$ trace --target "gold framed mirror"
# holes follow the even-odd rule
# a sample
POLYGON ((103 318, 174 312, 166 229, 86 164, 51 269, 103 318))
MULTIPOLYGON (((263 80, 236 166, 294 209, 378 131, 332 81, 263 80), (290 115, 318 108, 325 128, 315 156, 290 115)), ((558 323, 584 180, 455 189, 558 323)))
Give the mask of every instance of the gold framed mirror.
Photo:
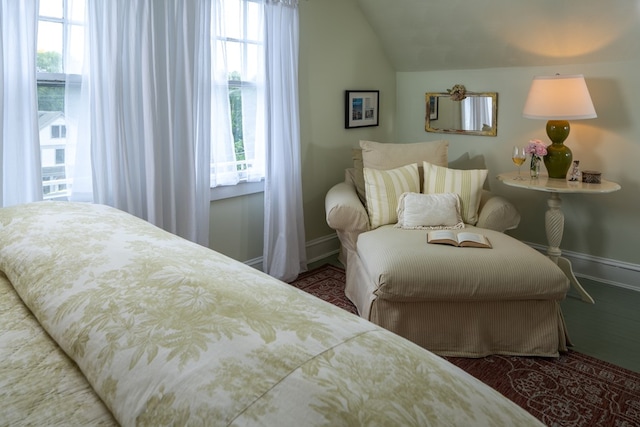
POLYGON ((462 100, 458 100, 449 93, 426 93, 425 97, 426 105, 425 128, 426 132, 445 133, 451 133, 467 135, 497 136, 497 92, 465 92, 462 100))

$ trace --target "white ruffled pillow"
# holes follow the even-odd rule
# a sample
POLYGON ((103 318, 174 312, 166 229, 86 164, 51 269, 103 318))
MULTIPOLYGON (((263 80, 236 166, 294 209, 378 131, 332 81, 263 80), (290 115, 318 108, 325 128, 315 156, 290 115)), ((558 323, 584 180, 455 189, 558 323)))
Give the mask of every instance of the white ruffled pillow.
POLYGON ((457 229, 464 228, 464 224, 460 212, 460 200, 458 195, 454 193, 426 194, 413 193, 410 192, 401 194, 398 204, 397 214, 398 216, 398 222, 395 227, 406 229, 457 229))

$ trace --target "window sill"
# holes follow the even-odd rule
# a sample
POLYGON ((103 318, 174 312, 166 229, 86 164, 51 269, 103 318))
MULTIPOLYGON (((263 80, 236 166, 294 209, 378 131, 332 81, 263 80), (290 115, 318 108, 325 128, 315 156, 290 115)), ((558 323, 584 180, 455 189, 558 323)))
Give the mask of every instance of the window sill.
POLYGON ((240 183, 235 185, 219 186, 210 189, 210 201, 221 200, 236 197, 263 192, 264 190, 264 181, 260 181, 258 182, 248 182, 240 183))

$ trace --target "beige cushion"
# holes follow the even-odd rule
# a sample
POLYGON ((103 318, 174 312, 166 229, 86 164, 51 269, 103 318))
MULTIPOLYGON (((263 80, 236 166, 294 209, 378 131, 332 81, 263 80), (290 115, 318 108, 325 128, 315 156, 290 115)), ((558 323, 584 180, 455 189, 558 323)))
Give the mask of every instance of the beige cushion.
POLYGON ((372 229, 382 225, 396 223, 397 221, 397 211, 398 201, 401 195, 406 192, 418 192, 420 186, 417 163, 412 164, 389 170, 379 170, 367 168, 363 168, 365 182, 367 205, 370 223, 372 229))
POLYGON ((357 249, 360 259, 365 260, 370 281, 378 286, 375 292, 378 298, 389 300, 418 302, 427 300, 454 301, 545 299, 563 299, 569 287, 568 280, 561 270, 545 255, 508 235, 495 231, 468 226, 469 231, 485 235, 492 242, 493 249, 462 248, 445 245, 430 245, 426 243, 426 231, 406 231, 387 225, 358 235, 357 249))
POLYGON ((440 193, 456 193, 460 197, 462 220, 468 224, 475 225, 478 220, 478 210, 481 198, 482 188, 486 179, 488 171, 486 169, 476 170, 456 170, 435 165, 427 162, 423 162, 424 174, 423 193, 427 194, 440 193))
POLYGON ((519 213, 516 207, 504 197, 495 195, 488 191, 483 189, 479 210, 477 227, 486 228, 502 232, 517 228, 521 218, 519 213))
POLYGON ((403 193, 400 198, 397 211, 398 215, 398 223, 395 227, 406 229, 455 229, 464 228, 464 223, 460 214, 460 205, 459 196, 455 193, 430 194, 410 193, 403 193))
POLYGON ((442 166, 448 166, 448 141, 444 140, 406 144, 384 143, 362 140, 359 143, 362 150, 363 167, 367 168, 380 169, 384 170, 395 168, 412 163, 416 163, 420 166, 423 161, 442 166))
MULTIPOLYGON (((423 160, 441 166, 448 166, 448 141, 444 140, 425 142, 404 144, 388 143, 384 143, 362 140, 360 142, 360 149, 353 149, 354 168, 356 169, 356 178, 359 174, 358 170, 365 167, 374 169, 385 170, 391 169, 413 163, 418 163, 419 179, 420 185, 422 185, 423 178, 422 165, 423 160)), ((358 191, 359 197, 366 199, 364 187, 364 178, 362 178, 362 186, 358 191)), ((359 186, 357 178, 356 186, 359 186)))

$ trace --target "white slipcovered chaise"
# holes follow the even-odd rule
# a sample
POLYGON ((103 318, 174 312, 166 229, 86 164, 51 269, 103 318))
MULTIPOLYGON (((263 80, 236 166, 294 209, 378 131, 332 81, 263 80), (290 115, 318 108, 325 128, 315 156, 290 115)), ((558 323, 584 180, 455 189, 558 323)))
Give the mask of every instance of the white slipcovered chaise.
POLYGON ((549 258, 502 232, 517 227, 521 216, 510 202, 483 189, 486 171, 458 171, 447 168, 448 141, 411 144, 384 144, 361 140, 361 150, 354 150, 354 168, 347 169, 345 180, 329 190, 325 202, 327 223, 336 231, 341 243, 340 261, 346 266, 346 295, 356 306, 360 315, 438 354, 448 356, 479 357, 491 354, 529 355, 557 357, 560 351, 566 351, 569 342, 559 303, 566 295, 569 285, 568 279, 549 258), (426 233, 433 228, 443 228, 428 224, 422 227, 401 227, 404 206, 398 203, 403 180, 409 181, 407 189, 416 184, 414 175, 417 165, 424 166, 419 169, 419 189, 411 191, 422 194, 452 192, 460 201, 460 216, 464 223, 446 227, 459 232, 459 227, 485 235, 491 241, 492 249, 462 248, 426 243, 426 233))

